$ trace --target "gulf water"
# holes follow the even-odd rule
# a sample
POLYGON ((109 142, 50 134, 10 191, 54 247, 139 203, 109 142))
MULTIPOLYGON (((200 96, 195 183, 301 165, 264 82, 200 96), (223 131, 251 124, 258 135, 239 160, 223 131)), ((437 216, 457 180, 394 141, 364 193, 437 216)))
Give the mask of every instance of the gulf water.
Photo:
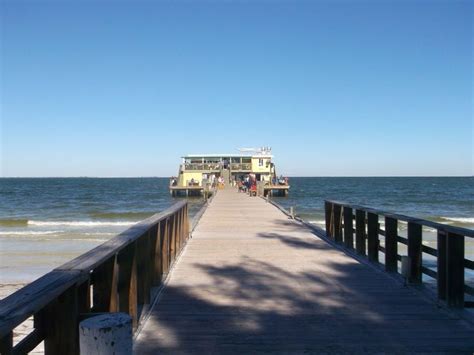
MULTIPOLYGON (((137 222, 172 205, 177 199, 169 195, 167 178, 1 178, 0 183, 0 283, 29 282, 55 267, 107 240, 137 222)), ((372 207, 468 228, 474 228, 474 177, 370 178, 295 178, 290 179, 291 190, 288 197, 275 197, 276 202, 287 208, 293 206, 300 217, 319 226, 324 227, 324 199, 333 199, 372 207)), ((191 217, 203 204, 202 198, 189 198, 191 217)), ((434 241, 431 230, 423 230, 429 243, 434 241)), ((466 253, 471 256, 471 244, 468 243, 466 253)))

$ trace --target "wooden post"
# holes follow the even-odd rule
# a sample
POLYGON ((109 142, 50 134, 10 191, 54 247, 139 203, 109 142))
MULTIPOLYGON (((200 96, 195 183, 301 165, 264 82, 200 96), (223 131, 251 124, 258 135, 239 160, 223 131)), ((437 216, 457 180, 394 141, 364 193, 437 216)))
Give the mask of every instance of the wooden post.
POLYGON ((161 252, 162 262, 162 272, 163 274, 167 274, 169 270, 169 218, 168 218, 163 222, 165 223, 162 222, 162 242, 161 246, 162 248, 161 252))
POLYGON ((344 215, 344 243, 346 247, 352 249, 354 248, 353 237, 353 215, 352 208, 348 207, 344 207, 343 211, 344 215))
POLYGON ((373 262, 378 262, 379 258, 378 256, 379 252, 378 248, 379 246, 378 230, 379 226, 378 219, 378 214, 368 212, 367 215, 367 241, 368 255, 368 259, 373 262))
POLYGON ((117 277, 118 271, 117 267, 116 256, 114 255, 94 270, 92 274, 93 294, 93 312, 116 312, 118 307, 117 294, 117 277))
POLYGON ((177 223, 176 222, 176 214, 173 214, 170 218, 170 226, 169 231, 170 237, 169 241, 170 249, 170 265, 172 265, 175 259, 176 252, 175 248, 176 228, 177 223))
POLYGON ((438 229, 437 236, 437 282, 438 298, 441 300, 446 300, 447 282, 447 249, 446 232, 438 229))
POLYGON ((446 239, 446 256, 447 258, 446 263, 447 267, 446 274, 446 299, 448 306, 455 308, 464 308, 464 237, 465 236, 453 233, 448 233, 446 239))
POLYGON ((334 217, 333 219, 334 223, 334 238, 337 243, 342 243, 342 209, 341 205, 335 204, 333 205, 334 217))
POLYGON ((149 232, 147 232, 138 238, 136 242, 137 246, 137 255, 138 253, 137 262, 137 300, 138 304, 147 304, 150 302, 149 283, 149 257, 148 257, 150 249, 149 242, 148 238, 149 232))
POLYGON ((9 355, 12 353, 13 341, 13 333, 11 330, 10 332, 0 339, 0 354, 5 355, 9 355))
POLYGON ((88 280, 79 285, 77 290, 78 294, 78 313, 81 314, 85 314, 90 312, 91 310, 91 294, 90 279, 88 279, 88 280))
POLYGON ((118 311, 128 313, 131 317, 136 327, 137 322, 137 299, 136 258, 136 244, 133 243, 120 252, 117 258, 120 272, 119 273, 118 286, 119 304, 118 311))
POLYGON ((398 258, 397 260, 398 246, 397 238, 398 234, 398 220, 390 217, 385 217, 385 267, 386 271, 391 272, 397 272, 398 268, 398 258))
POLYGON ((422 282, 422 273, 421 269, 422 263, 422 227, 420 224, 413 222, 408 222, 408 256, 410 259, 410 269, 409 282, 419 284, 422 282))
MULTIPOLYGON (((156 229, 156 233, 154 241, 154 246, 152 243, 152 248, 154 248, 154 259, 153 266, 154 264, 153 279, 153 285, 155 286, 160 284, 162 279, 162 271, 163 273, 162 264, 162 256, 161 251, 162 245, 161 247, 162 241, 162 222, 158 222, 156 229)), ((152 241, 153 243, 153 238, 152 241)))
POLYGON ((357 209, 356 212, 356 249, 357 253, 361 255, 365 255, 366 253, 366 244, 365 229, 366 231, 365 222, 365 217, 366 219, 365 211, 357 209))
POLYGON ((332 205, 330 202, 326 201, 325 202, 325 219, 326 233, 327 237, 333 237, 332 232, 331 226, 332 214, 332 205))
POLYGON ((77 291, 75 285, 63 293, 56 301, 50 304, 41 311, 40 319, 41 327, 45 333, 44 348, 46 354, 50 355, 75 354, 79 353, 78 311, 77 291))

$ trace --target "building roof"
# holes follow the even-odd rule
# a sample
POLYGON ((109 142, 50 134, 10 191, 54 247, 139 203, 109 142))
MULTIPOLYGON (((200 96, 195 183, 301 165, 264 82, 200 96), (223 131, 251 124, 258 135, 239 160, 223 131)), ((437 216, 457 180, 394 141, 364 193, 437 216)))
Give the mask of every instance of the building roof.
POLYGON ((271 158, 274 156, 270 154, 237 154, 231 153, 233 154, 189 154, 182 157, 183 158, 220 158, 245 157, 258 157, 271 158))

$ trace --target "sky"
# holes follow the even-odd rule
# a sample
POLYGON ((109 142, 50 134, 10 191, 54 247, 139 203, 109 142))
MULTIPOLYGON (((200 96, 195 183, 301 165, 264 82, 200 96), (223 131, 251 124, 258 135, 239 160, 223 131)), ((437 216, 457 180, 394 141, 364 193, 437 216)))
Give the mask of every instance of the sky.
POLYGON ((196 153, 236 153, 239 147, 272 146, 278 171, 288 176, 377 176, 474 175, 473 119, 473 1, 438 1, 297 1, 48 1, 0 0, 1 75, 0 80, 0 177, 85 176, 175 176, 182 155, 196 153))

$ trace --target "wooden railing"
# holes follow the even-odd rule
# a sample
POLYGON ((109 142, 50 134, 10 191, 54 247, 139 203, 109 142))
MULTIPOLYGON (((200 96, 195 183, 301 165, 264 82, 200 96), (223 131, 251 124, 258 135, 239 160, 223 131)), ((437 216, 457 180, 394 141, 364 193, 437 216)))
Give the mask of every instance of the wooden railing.
POLYGON ((333 201, 325 201, 325 213, 326 235, 333 240, 349 249, 354 249, 358 254, 366 256, 371 262, 379 263, 379 251, 385 254, 383 262, 386 272, 399 272, 399 260, 401 263, 402 257, 399 253, 399 244, 406 246, 406 250, 408 265, 408 281, 415 284, 421 284, 423 274, 436 279, 438 299, 446 302, 448 306, 456 308, 473 307, 472 302, 465 302, 465 294, 474 296, 474 288, 465 283, 465 269, 474 270, 474 261, 465 258, 465 238, 474 238, 474 230, 467 229, 382 211, 366 207, 333 201), (436 230, 437 238, 436 243, 437 249, 423 244, 423 227, 428 227, 436 230), (436 271, 424 266, 422 262, 423 253, 428 254, 436 258, 436 271), (398 232, 399 223, 407 223, 407 237, 400 236, 398 232), (384 218, 385 229, 380 229, 379 217, 384 218), (384 246, 380 245, 380 240, 384 238, 384 246))
POLYGON ((78 354, 78 322, 96 313, 111 312, 127 312, 132 318, 135 331, 140 318, 147 310, 154 294, 164 279, 189 236, 188 207, 186 201, 181 201, 166 210, 138 223, 110 240, 70 261, 14 293, 0 302, 0 354, 21 354, 28 353, 44 340, 45 354, 78 354), (32 315, 34 319, 34 330, 13 347, 13 330, 32 315))

